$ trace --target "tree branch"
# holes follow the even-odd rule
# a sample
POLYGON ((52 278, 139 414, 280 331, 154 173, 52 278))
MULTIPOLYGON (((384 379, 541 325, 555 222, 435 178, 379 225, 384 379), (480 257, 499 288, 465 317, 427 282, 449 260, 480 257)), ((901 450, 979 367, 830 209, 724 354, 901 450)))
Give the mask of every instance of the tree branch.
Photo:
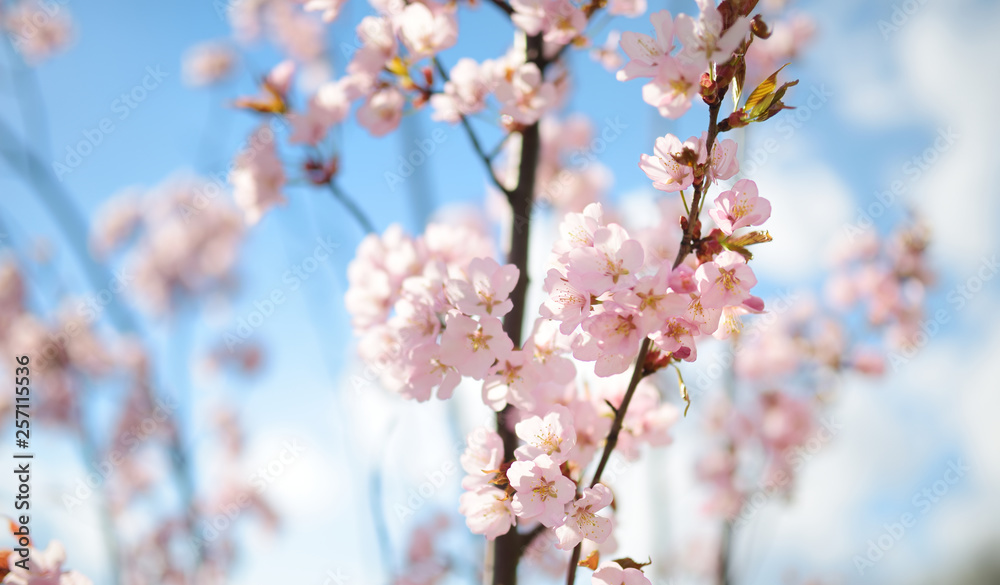
POLYGON ((345 194, 331 177, 328 184, 334 196, 348 211, 367 233, 375 233, 375 229, 373 224, 356 203, 345 194))

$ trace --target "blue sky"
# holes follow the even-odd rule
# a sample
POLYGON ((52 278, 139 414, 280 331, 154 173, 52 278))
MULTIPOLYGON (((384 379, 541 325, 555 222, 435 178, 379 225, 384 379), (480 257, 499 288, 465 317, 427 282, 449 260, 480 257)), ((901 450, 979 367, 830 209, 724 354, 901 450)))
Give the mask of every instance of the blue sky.
MULTIPOLYGON (((343 298, 346 266, 362 233, 326 191, 296 189, 287 204, 250 231, 240 269, 242 289, 232 302, 214 303, 149 328, 161 357, 160 380, 181 396, 202 471, 211 478, 211 449, 199 433, 212 400, 239 403, 251 433, 247 473, 275 456, 282 442, 295 435, 308 445, 305 457, 265 493, 286 515, 281 532, 270 538, 252 527, 241 529, 249 553, 237 567, 236 582, 268 582, 288 570, 267 559, 281 557, 305 583, 322 583, 328 569, 359 575, 376 557, 368 518, 364 460, 377 452, 392 469, 385 497, 388 511, 426 473, 442 467, 451 442, 447 432, 436 437, 438 455, 414 456, 406 447, 406 430, 440 426, 451 405, 402 404, 383 397, 353 397, 344 391, 356 364, 343 298), (338 243, 337 253, 254 334, 267 348, 266 370, 253 379, 207 377, 191 366, 193 353, 218 339, 282 282, 284 272, 310 255, 319 236, 338 243)), ((977 271, 983 257, 999 248, 993 225, 998 218, 990 141, 997 128, 988 106, 967 98, 956 84, 976 76, 978 61, 998 48, 990 29, 1000 15, 992 2, 927 2, 885 39, 877 21, 892 18, 892 2, 804 2, 796 6, 818 18, 820 36, 791 73, 802 80, 788 102, 828 89, 829 102, 799 111, 801 123, 753 131, 741 139, 742 154, 757 152, 766 139, 778 137, 780 147, 760 169, 761 194, 772 193, 776 211, 771 230, 778 242, 758 255, 763 295, 771 295, 784 286, 819 283, 825 268, 816 259, 893 180, 906 181, 905 201, 922 210, 935 230, 934 256, 941 280, 930 307, 951 310, 945 294, 977 271), (931 145, 941 128, 957 127, 958 144, 915 180, 903 165, 931 145)), ((986 366, 1000 344, 994 329, 997 290, 994 281, 950 322, 917 361, 886 384, 852 384, 837 410, 852 423, 804 476, 801 495, 787 513, 754 583, 773 582, 790 564, 806 575, 857 577, 848 559, 887 522, 905 511, 912 494, 934 480, 949 460, 964 455, 978 462, 975 478, 919 524, 918 531, 868 578, 911 579, 914 565, 934 569, 956 561, 978 541, 954 533, 961 520, 973 518, 976 531, 998 516, 997 506, 981 507, 986 494, 1000 484, 1000 472, 981 455, 996 435, 982 413, 997 404, 986 366)), ((253 77, 278 61, 268 49, 250 48, 242 75, 222 89, 193 91, 181 84, 181 56, 192 44, 230 34, 211 2, 114 2, 68 4, 79 34, 72 49, 36 69, 40 102, 28 77, 11 78, 8 51, 0 80, 0 112, 46 161, 65 161, 66 150, 109 117, 115 127, 62 183, 88 217, 108 196, 129 185, 153 186, 177 171, 220 172, 253 125, 253 117, 225 106, 236 95, 253 92, 253 77), (115 101, 142 82, 150 67, 168 74, 123 120, 115 101), (26 116, 11 97, 17 90, 33 105, 26 116)), ((619 117, 628 127, 599 159, 616 173, 612 199, 649 198, 648 179, 637 169, 638 154, 651 151, 653 139, 669 130, 684 138, 704 126, 697 111, 673 126, 641 103, 640 82, 620 83, 580 52, 572 60, 577 91, 567 110, 586 112, 599 128, 603 119, 619 117)), ((417 223, 408 191, 416 180, 390 192, 383 175, 436 125, 423 113, 407 118, 403 132, 375 140, 351 122, 343 131, 343 185, 381 229, 396 221, 414 231, 417 223)), ((52 219, 19 179, 4 168, 0 209, 16 249, 27 250, 36 235, 52 240, 56 260, 33 277, 48 312, 62 291, 86 291, 79 269, 52 219)), ((40 536, 65 540, 72 564, 102 582, 101 555, 94 554, 93 517, 61 511, 57 496, 81 471, 71 449, 53 433, 46 440, 60 469, 38 484, 53 508, 35 519, 40 536)), ((423 169, 434 204, 482 204, 486 180, 461 128, 444 126, 445 138, 423 169)), ((461 43, 441 57, 448 66, 466 53, 480 60, 502 54, 512 33, 489 5, 471 13, 463 10, 461 43)), ((350 32, 361 13, 348 11, 332 29, 333 47, 350 32)), ((651 3, 651 9, 694 12, 694 2, 651 3)), ((455 485, 435 495, 442 508, 454 507, 455 485)), ((397 553, 405 539, 406 524, 390 525, 397 553)), ((644 30, 649 27, 639 21, 613 21, 608 28, 644 30)), ((666 464, 677 468, 690 454, 680 445, 666 464)), ((890 224, 904 215, 900 204, 882 219, 890 224)), ((474 421, 482 412, 464 403, 459 406, 474 421)), ((982 95, 995 95, 997 81, 988 78, 982 95)), ((486 145, 500 137, 479 124, 486 145)))

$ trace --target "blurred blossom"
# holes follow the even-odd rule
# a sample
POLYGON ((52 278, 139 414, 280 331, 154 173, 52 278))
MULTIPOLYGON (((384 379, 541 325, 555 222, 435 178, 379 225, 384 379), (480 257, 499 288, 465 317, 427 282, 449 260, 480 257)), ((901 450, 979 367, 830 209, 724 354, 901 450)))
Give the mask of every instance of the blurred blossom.
POLYGON ((233 74, 237 60, 237 56, 233 48, 226 43, 213 41, 198 44, 189 49, 183 58, 183 73, 184 81, 189 85, 195 87, 209 86, 226 80, 233 74))

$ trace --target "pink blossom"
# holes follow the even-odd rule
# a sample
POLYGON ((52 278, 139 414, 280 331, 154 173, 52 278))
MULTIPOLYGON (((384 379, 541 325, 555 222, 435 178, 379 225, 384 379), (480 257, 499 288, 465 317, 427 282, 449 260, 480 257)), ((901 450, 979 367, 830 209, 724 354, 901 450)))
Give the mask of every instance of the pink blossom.
POLYGON ((574 499, 576 483, 563 475, 559 466, 548 456, 543 454, 530 461, 516 461, 512 463, 507 473, 510 484, 516 490, 511 507, 517 516, 525 520, 536 519, 549 528, 561 525, 565 516, 565 505, 574 499))
POLYGON ((646 334, 640 327, 641 321, 637 313, 617 303, 607 302, 602 305, 602 310, 584 322, 583 328, 587 335, 577 337, 573 343, 574 357, 583 361, 595 361, 595 373, 602 378, 620 373, 628 369, 638 353, 640 343, 646 334))
POLYGON ((569 0, 512 0, 510 4, 515 11, 511 18, 514 23, 528 34, 532 35, 544 32, 543 38, 545 42, 557 45, 564 45, 570 42, 582 33, 587 23, 587 18, 581 9, 576 6, 569 0))
POLYGON ((402 394, 407 397, 415 399, 420 402, 428 400, 434 388, 437 388, 437 397, 442 400, 450 398, 462 377, 455 368, 445 365, 440 361, 441 349, 436 343, 428 342, 413 349, 409 359, 411 366, 402 394))
POLYGON ((554 84, 544 81, 542 73, 535 63, 526 63, 519 66, 514 72, 509 81, 505 78, 499 82, 495 94, 502 105, 501 113, 510 116, 514 122, 527 125, 536 122, 546 110, 554 105, 556 101, 556 90, 554 84))
POLYGON ((282 162, 278 157, 273 133, 269 129, 261 128, 255 132, 257 147, 251 146, 238 154, 228 178, 233 187, 233 197, 237 205, 243 210, 248 225, 255 225, 267 210, 277 204, 282 204, 286 201, 282 193, 285 182, 285 175, 282 162))
POLYGON ((608 562, 600 566, 592 575, 592 585, 651 585, 650 581, 641 570, 633 568, 624 569, 618 564, 614 562, 608 562))
POLYGON ((348 115, 352 101, 361 95, 360 90, 356 87, 353 79, 347 77, 334 81, 328 81, 319 86, 310 104, 322 113, 324 121, 329 126, 342 122, 348 115))
POLYGON ((671 353, 674 357, 688 361, 695 361, 697 352, 693 334, 697 332, 699 328, 682 318, 674 317, 669 319, 659 330, 650 335, 656 345, 662 352, 671 353))
POLYGON ((472 533, 485 535, 488 540, 492 540, 508 531, 515 524, 515 517, 510 501, 504 491, 496 488, 489 487, 476 491, 467 491, 460 496, 459 510, 466 518, 466 524, 472 533))
POLYGON ((718 255, 714 261, 704 263, 697 269, 695 277, 701 297, 701 304, 708 308, 719 308, 730 305, 736 305, 740 304, 751 296, 749 291, 757 282, 756 278, 743 256, 733 251, 725 251, 718 255))
POLYGON ((307 11, 316 11, 322 13, 322 19, 326 22, 332 22, 339 14, 342 7, 346 2, 346 0, 305 0, 303 8, 307 11))
POLYGON ((638 312, 642 323, 641 330, 647 333, 656 329, 669 318, 683 314, 688 304, 688 299, 686 295, 678 294, 668 290, 668 278, 671 272, 669 265, 664 264, 655 275, 642 277, 633 286, 628 297, 622 300, 622 303, 638 312))
POLYGON ((326 112, 316 106, 315 97, 310 100, 305 113, 291 112, 286 116, 292 130, 288 141, 293 144, 303 144, 314 146, 324 139, 330 126, 328 122, 329 117, 326 112))
POLYGON ((618 15, 631 18, 640 16, 645 13, 647 6, 646 0, 610 0, 608 7, 608 13, 612 15, 618 15))
POLYGON ((618 50, 621 37, 621 33, 617 30, 613 30, 608 33, 607 39, 604 44, 598 47, 591 48, 590 57, 601 64, 607 71, 614 71, 620 69, 624 61, 618 50))
POLYGON ((237 58, 235 51, 229 44, 218 42, 206 42, 194 46, 185 53, 183 64, 183 79, 188 85, 196 87, 203 87, 223 81, 231 75, 235 66, 237 58))
POLYGON ((464 278, 447 280, 445 284, 448 297, 458 310, 469 316, 500 317, 509 312, 513 306, 508 297, 516 285, 519 275, 519 271, 516 266, 510 264, 501 266, 491 258, 476 258, 470 263, 464 278))
POLYGON ((612 491, 603 484, 599 483, 592 488, 584 489, 581 496, 567 507, 567 516, 564 524, 556 529, 556 535, 559 540, 556 546, 562 550, 570 550, 578 544, 585 538, 598 543, 602 543, 610 536, 612 528, 612 522, 610 518, 596 515, 596 513, 610 505, 613 499, 612 491))
POLYGON ((730 336, 740 332, 743 327, 741 316, 750 313, 762 313, 764 305, 763 300, 758 297, 752 295, 741 304, 733 306, 722 307, 718 323, 720 324, 713 334, 716 339, 726 339, 730 336))
POLYGON ((378 137, 383 136, 396 129, 402 119, 402 111, 405 104, 405 96, 394 86, 386 86, 381 88, 367 98, 364 104, 358 109, 357 116, 359 124, 366 128, 374 136, 378 137))
POLYGON ((624 228, 616 224, 609 224, 594 231, 594 247, 579 247, 570 251, 567 273, 567 278, 570 285, 579 290, 598 296, 607 292, 627 288, 635 281, 635 274, 641 269, 643 262, 643 249, 639 242, 630 238, 624 228))
POLYGON ((704 69, 697 63, 691 63, 666 56, 660 60, 652 81, 644 86, 642 92, 643 100, 651 106, 657 107, 661 116, 671 119, 677 119, 686 113, 690 108, 692 99, 699 94, 701 88, 700 79, 704 69))
POLYGON ((545 318, 561 321, 560 330, 564 335, 569 335, 591 312, 591 295, 587 292, 578 289, 567 281, 565 276, 555 269, 550 269, 544 283, 544 289, 550 294, 540 309, 540 315, 545 318))
POLYGON ((448 315, 444 332, 441 339, 441 355, 439 359, 445 364, 455 367, 462 375, 481 380, 485 378, 490 368, 497 359, 505 359, 513 349, 513 343, 503 330, 499 319, 491 317, 482 319, 478 322, 465 315, 453 313, 448 315))
POLYGON ((682 144, 678 138, 671 133, 656 139, 653 156, 641 154, 639 166, 653 182, 653 187, 659 190, 669 192, 679 191, 689 188, 693 182, 694 176, 692 167, 678 163, 674 156, 680 156, 685 149, 690 150, 697 154, 697 164, 703 164, 707 158, 707 153, 701 140, 692 137, 682 144))
POLYGON ((604 225, 603 218, 603 206, 599 203, 591 203, 585 207, 581 213, 567 213, 559 226, 560 239, 554 244, 554 254, 561 255, 567 253, 573 249, 590 247, 594 246, 594 235, 598 229, 604 225))
POLYGON ((723 310, 722 308, 713 308, 703 306, 700 296, 696 293, 688 295, 688 302, 683 317, 691 324, 695 326, 702 335, 711 335, 718 329, 720 320, 723 310))
POLYGON ((662 10, 649 15, 656 34, 655 39, 645 34, 628 31, 622 33, 621 46, 630 60, 616 76, 620 82, 642 77, 654 77, 657 73, 658 66, 661 60, 669 56, 673 48, 674 24, 670 12, 666 10, 662 10))
POLYGON ((462 115, 471 115, 484 109, 486 105, 486 99, 490 93, 490 84, 485 71, 475 60, 468 58, 461 58, 450 71, 449 80, 444 85, 444 93, 436 93, 431 96, 430 102, 434 110, 432 119, 455 123, 459 121, 462 115))
POLYGON ((735 230, 745 227, 762 225, 770 216, 771 208, 769 201, 762 197, 758 196, 758 190, 754 181, 747 179, 743 179, 735 183, 732 189, 722 193, 715 199, 716 207, 708 212, 725 234, 732 235, 735 230))
POLYGON ((458 30, 454 7, 434 4, 426 4, 415 2, 407 5, 405 9, 395 19, 395 23, 398 28, 399 37, 408 50, 413 59, 432 56, 454 45, 457 39, 458 30))
MULTIPOLYGON (((709 169, 710 179, 713 183, 719 180, 726 180, 736 175, 739 171, 739 162, 736 155, 737 155, 738 144, 733 139, 726 139, 721 141, 717 141, 713 148, 711 156, 711 163, 709 169)), ((703 143, 707 143, 707 133, 703 133, 702 138, 703 143)))
POLYGON ((530 408, 534 406, 531 394, 531 387, 535 384, 522 350, 511 351, 508 356, 498 360, 484 381, 482 391, 484 404, 496 411, 502 410, 509 402, 521 408, 530 408))
POLYGON ((360 49, 356 51, 347 67, 347 72, 351 75, 369 79, 367 85, 372 84, 387 62, 397 55, 396 37, 390 20, 384 17, 368 16, 361 20, 356 29, 356 33, 363 43, 360 49))
POLYGON ((504 451, 502 439, 496 432, 481 426, 468 435, 466 449, 460 458, 460 462, 467 475, 462 479, 462 487, 467 490, 476 490, 490 486, 489 482, 496 474, 503 463, 504 451))
POLYGON ((761 440, 768 448, 780 453, 803 443, 807 440, 812 428, 812 414, 808 403, 782 392, 772 392, 762 395, 761 400, 762 409, 758 426, 761 440))
POLYGON ((701 12, 698 21, 685 14, 678 15, 675 23, 677 36, 683 46, 680 57, 690 62, 697 63, 701 66, 707 66, 708 62, 725 63, 748 34, 750 22, 747 17, 740 17, 723 33, 724 20, 716 5, 715 0, 696 0, 701 12))
POLYGON ((576 442, 576 436, 572 421, 572 415, 564 406, 558 405, 543 417, 533 416, 523 420, 515 425, 515 434, 526 443, 515 450, 516 460, 525 461, 533 460, 542 455, 550 457, 555 464, 560 464, 566 461, 576 442))
POLYGON ((61 567, 65 560, 66 554, 63 545, 57 541, 51 541, 45 550, 40 550, 31 545, 30 550, 29 570, 26 570, 15 564, 16 555, 11 554, 8 561, 9 565, 9 573, 3 578, 3 583, 14 585, 91 585, 91 580, 74 571, 64 572, 61 567))
POLYGON ((5 30, 15 50, 31 65, 37 65, 65 48, 72 42, 74 35, 74 26, 66 4, 61 4, 53 8, 40 0, 25 0, 20 2, 6 4, 0 14, 0 24, 5 30))

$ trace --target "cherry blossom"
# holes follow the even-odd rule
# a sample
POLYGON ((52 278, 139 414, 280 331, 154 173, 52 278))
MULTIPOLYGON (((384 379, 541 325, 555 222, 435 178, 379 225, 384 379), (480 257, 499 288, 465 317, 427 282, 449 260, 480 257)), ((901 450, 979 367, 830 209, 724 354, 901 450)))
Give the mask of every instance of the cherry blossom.
POLYGON ((202 87, 216 84, 230 77, 236 65, 237 57, 232 47, 228 44, 217 42, 206 42, 194 46, 186 53, 183 63, 183 78, 186 83, 195 87, 202 87))
POLYGON ((330 22, 336 19, 339 14, 342 7, 346 2, 346 0, 304 0, 304 9, 307 11, 314 11, 321 12, 323 21, 330 22))
POLYGON ((46 549, 40 550, 32 546, 30 550, 29 570, 25 570, 13 562, 18 559, 16 554, 9 554, 9 572, 5 576, 2 582, 14 585, 91 585, 91 580, 77 572, 73 571, 64 572, 61 567, 65 560, 66 554, 63 545, 57 541, 51 541, 46 549))
POLYGON ((477 258, 470 263, 465 277, 460 279, 449 279, 445 283, 449 299, 457 309, 470 316, 492 317, 501 317, 511 310, 512 304, 508 297, 516 284, 520 273, 515 265, 500 266, 493 258, 477 258))
POLYGON ((453 7, 434 4, 415 3, 409 3, 396 20, 399 36, 412 57, 417 59, 423 57, 431 56, 454 45, 457 39, 458 30, 453 7))
POLYGON ((393 86, 387 86, 377 90, 367 98, 363 105, 357 110, 357 117, 359 124, 368 129, 371 134, 378 137, 383 136, 396 129, 402 118, 402 114, 405 103, 405 96, 393 86))
POLYGON ((616 76, 619 81, 627 81, 635 78, 656 76, 660 62, 673 51, 674 23, 670 11, 662 10, 651 14, 650 19, 656 34, 656 39, 645 34, 628 31, 622 33, 620 45, 630 60, 616 76))
POLYGON ((503 443, 501 437, 494 431, 483 428, 478 428, 467 436, 467 447, 460 459, 461 464, 467 475, 462 479, 462 487, 467 490, 475 490, 488 487, 489 483, 500 469, 503 459, 503 443))
POLYGON ((448 315, 445 328, 441 341, 441 355, 440 359, 443 363, 454 367, 463 375, 478 379, 485 378, 490 368, 496 360, 508 357, 513 348, 513 343, 503 330, 500 320, 495 318, 483 318, 478 322, 465 315, 453 313, 448 315))
POLYGON ((233 199, 243 211, 248 225, 255 225, 272 206, 286 202, 283 192, 285 181, 284 167, 278 156, 273 134, 269 129, 263 128, 256 133, 261 139, 257 141, 257 146, 247 148, 237 156, 228 178, 233 187, 233 199))
POLYGON ((683 156, 685 152, 691 152, 697 164, 703 164, 708 157, 702 141, 693 137, 682 143, 675 135, 668 134, 655 140, 653 156, 641 154, 639 166, 653 182, 653 187, 661 191, 672 192, 685 190, 692 185, 694 178, 694 171, 692 167, 678 161, 677 157, 683 156))
POLYGON ((516 458, 521 461, 533 460, 542 455, 546 455, 556 464, 560 464, 567 460, 571 451, 575 445, 576 439, 575 431, 572 425, 572 416, 568 409, 562 406, 557 406, 543 417, 534 416, 521 421, 515 426, 515 431, 518 437, 526 443, 514 450, 516 458))
POLYGON ((635 281, 636 275, 643 263, 643 252, 641 244, 637 241, 629 238, 627 231, 616 223, 595 230, 593 247, 578 247, 569 252, 567 275, 568 283, 576 289, 598 296, 607 292, 627 288, 635 281))
POLYGON ((531 124, 537 121, 546 110, 553 105, 556 99, 556 89, 551 83, 544 81, 542 74, 535 63, 526 63, 519 66, 513 73, 509 81, 505 78, 499 82, 495 94, 502 105, 501 113, 510 116, 514 122, 521 124, 531 124))
POLYGON ((717 256, 714 261, 704 263, 698 267, 695 277, 701 297, 701 304, 707 308, 720 308, 726 306, 740 304, 751 296, 749 291, 757 282, 756 278, 743 256, 734 251, 725 251, 717 256))
POLYGON ((592 585, 651 585, 650 581, 641 570, 633 568, 624 569, 617 563, 611 561, 600 566, 592 575, 592 585))
POLYGON ((597 543, 602 543, 611 535, 612 523, 611 519, 595 514, 610 505, 613 499, 612 491, 603 484, 599 483, 592 488, 583 489, 582 495, 568 506, 567 515, 564 524, 555 529, 558 540, 557 547, 563 550, 570 550, 584 539, 588 539, 597 543))
POLYGON ((735 183, 732 189, 722 192, 715 200, 716 207, 710 210, 709 214, 724 233, 731 236, 735 230, 745 227, 762 225, 770 216, 771 208, 768 200, 758 195, 758 190, 755 182, 748 179, 743 179, 735 183))
POLYGON ((683 47, 679 55, 681 59, 703 66, 711 61, 721 63, 727 61, 749 32, 750 20, 745 17, 740 17, 723 32, 723 17, 715 4, 715 0, 696 0, 700 10, 700 16, 697 20, 687 15, 678 15, 675 24, 676 34, 683 47))
POLYGON ((642 91, 643 99, 648 104, 657 108, 663 117, 671 119, 677 119, 686 113, 690 108, 692 99, 699 94, 701 88, 700 81, 704 68, 698 63, 692 63, 666 56, 659 61, 653 80, 644 86, 642 91))
POLYGON ((456 62, 449 75, 449 80, 444 84, 444 93, 437 93, 430 97, 430 102, 434 110, 432 117, 436 120, 446 121, 452 123, 457 123, 463 115, 470 115, 483 110, 486 106, 486 99, 490 92, 490 80, 487 75, 486 68, 469 58, 462 58, 456 62))
POLYGON ((563 475, 558 465, 548 455, 540 455, 530 461, 514 461, 507 472, 510 484, 516 491, 511 506, 517 516, 524 520, 536 519, 544 525, 550 527, 561 525, 565 516, 565 505, 573 500, 575 493, 575 483, 563 475))
POLYGON ((510 500, 502 489, 486 488, 478 491, 466 491, 459 498, 459 510, 466 518, 466 523, 471 532, 475 534, 483 534, 489 540, 493 540, 499 536, 508 532, 515 523, 515 517, 510 500))

